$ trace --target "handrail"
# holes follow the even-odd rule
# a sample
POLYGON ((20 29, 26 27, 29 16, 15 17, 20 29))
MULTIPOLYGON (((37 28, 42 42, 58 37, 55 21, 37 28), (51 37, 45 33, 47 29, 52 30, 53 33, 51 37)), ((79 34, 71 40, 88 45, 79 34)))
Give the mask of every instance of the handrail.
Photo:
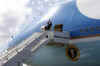
POLYGON ((0 57, 0 60, 5 61, 4 63, 8 61, 7 60, 11 59, 13 57, 19 52, 21 51, 28 45, 33 41, 38 38, 40 39, 47 33, 43 32, 45 33, 35 33, 31 36, 28 38, 24 40, 19 44, 10 49, 8 49, 8 50, 4 55, 3 53, 0 57))

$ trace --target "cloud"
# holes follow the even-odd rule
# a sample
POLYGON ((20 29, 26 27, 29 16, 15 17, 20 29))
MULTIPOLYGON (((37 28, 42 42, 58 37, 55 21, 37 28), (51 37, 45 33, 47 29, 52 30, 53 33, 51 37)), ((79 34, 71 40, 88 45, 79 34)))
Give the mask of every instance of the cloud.
POLYGON ((20 26, 22 26, 22 24, 26 22, 27 21, 28 21, 26 17, 26 16, 31 14, 31 7, 30 9, 27 5, 29 2, 29 0, 0 0, 0 44, 2 45, 8 42, 8 40, 10 40, 11 35, 17 35, 15 34, 19 33, 20 29, 21 30, 20 26))
MULTIPOLYGON (((55 8, 56 9, 57 6, 63 4, 71 2, 73 0, 32 0, 32 10, 33 8, 32 13, 33 11, 32 15, 35 22, 37 21, 38 23, 39 19, 45 18, 44 17, 44 16, 49 14, 49 10, 52 11, 49 9, 55 8), (38 19, 37 20, 37 18, 38 18, 38 19)), ((56 11, 57 10, 55 10, 55 11, 56 11)))

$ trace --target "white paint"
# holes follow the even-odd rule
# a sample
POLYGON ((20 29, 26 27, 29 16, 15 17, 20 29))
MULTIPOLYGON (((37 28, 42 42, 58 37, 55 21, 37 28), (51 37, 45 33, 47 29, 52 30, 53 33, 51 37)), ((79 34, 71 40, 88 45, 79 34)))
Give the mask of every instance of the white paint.
POLYGON ((77 6, 81 13, 86 16, 90 18, 96 19, 100 19, 100 0, 77 0, 77 6))

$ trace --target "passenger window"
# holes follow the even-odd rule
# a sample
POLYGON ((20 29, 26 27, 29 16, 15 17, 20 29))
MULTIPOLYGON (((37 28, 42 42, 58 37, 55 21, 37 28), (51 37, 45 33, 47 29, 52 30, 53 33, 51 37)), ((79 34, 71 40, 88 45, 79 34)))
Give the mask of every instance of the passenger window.
POLYGON ((88 32, 88 28, 83 28, 85 29, 80 29, 80 32, 88 32))
POLYGON ((96 30, 99 31, 100 31, 100 26, 96 26, 96 30))
POLYGON ((85 32, 88 32, 88 28, 89 27, 85 28, 85 32))
POLYGON ((90 27, 90 31, 93 32, 94 31, 94 27, 90 27))
POLYGON ((82 29, 80 29, 80 32, 84 32, 84 30, 82 29))

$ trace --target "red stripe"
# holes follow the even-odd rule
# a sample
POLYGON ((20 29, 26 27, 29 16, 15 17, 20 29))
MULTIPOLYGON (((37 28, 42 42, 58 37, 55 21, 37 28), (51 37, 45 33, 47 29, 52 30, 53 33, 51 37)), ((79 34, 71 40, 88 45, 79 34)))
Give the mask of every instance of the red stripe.
POLYGON ((72 39, 70 40, 77 39, 88 38, 100 36, 100 34, 95 34, 97 35, 93 35, 83 36, 79 36, 69 38, 72 39))

